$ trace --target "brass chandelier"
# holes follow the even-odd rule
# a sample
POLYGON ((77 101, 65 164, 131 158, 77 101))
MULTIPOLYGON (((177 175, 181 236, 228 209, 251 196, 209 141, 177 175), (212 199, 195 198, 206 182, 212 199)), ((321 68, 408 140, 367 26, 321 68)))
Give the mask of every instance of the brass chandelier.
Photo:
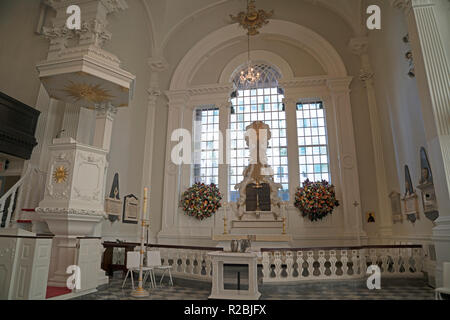
POLYGON ((255 69, 252 65, 250 54, 250 36, 253 36, 259 34, 259 29, 261 28, 269 22, 268 19, 273 16, 274 11, 267 12, 261 9, 259 10, 256 9, 255 0, 247 0, 247 12, 241 12, 236 16, 230 15, 233 22, 237 22, 242 27, 247 30, 248 42, 248 67, 246 71, 241 71, 240 78, 240 83, 244 86, 250 86, 255 84, 260 78, 260 73, 255 71, 255 69))
POLYGON ((250 86, 256 83, 260 78, 260 73, 255 71, 254 66, 253 68, 250 56, 250 35, 248 35, 248 67, 247 71, 242 70, 240 76, 240 83, 244 86, 250 86))

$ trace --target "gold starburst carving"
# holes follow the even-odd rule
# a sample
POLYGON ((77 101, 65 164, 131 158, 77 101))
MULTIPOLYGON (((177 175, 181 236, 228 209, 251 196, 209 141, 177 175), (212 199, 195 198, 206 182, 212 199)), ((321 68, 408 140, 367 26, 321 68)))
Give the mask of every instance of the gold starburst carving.
POLYGON ((55 182, 59 184, 60 183, 66 182, 66 181, 68 177, 68 171, 64 166, 60 166, 54 170, 53 174, 53 178, 55 182))
POLYGON ((62 91, 64 92, 74 99, 75 103, 81 100, 84 100, 95 103, 101 103, 109 101, 115 97, 108 93, 108 90, 101 88, 99 84, 95 85, 92 85, 84 83, 75 83, 70 80, 70 84, 66 86, 62 91))
POLYGON ((248 0, 247 12, 241 12, 237 14, 237 16, 230 15, 233 22, 237 22, 241 26, 248 31, 248 35, 253 36, 259 34, 258 30, 268 23, 268 19, 272 17, 274 13, 274 11, 267 12, 261 9, 258 10, 256 9, 255 0, 248 0))

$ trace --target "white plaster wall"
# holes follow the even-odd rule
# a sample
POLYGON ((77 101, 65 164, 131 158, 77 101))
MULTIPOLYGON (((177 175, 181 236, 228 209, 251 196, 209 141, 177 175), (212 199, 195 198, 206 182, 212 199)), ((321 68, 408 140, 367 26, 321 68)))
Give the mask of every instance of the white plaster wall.
MULTIPOLYGON (((287 61, 293 72, 295 77, 304 77, 322 75, 326 74, 319 62, 306 51, 287 43, 275 40, 273 36, 269 38, 266 36, 261 35, 251 39, 251 50, 267 50, 275 53, 287 61)), ((213 54, 200 68, 192 79, 191 86, 209 84, 220 82, 218 78, 225 67, 229 62, 231 58, 247 52, 247 39, 243 36, 238 43, 234 43, 227 47, 213 54)))
MULTIPOLYGON (((382 127, 384 151, 388 185, 390 190, 394 190, 404 194, 405 190, 404 165, 408 165, 414 187, 418 186, 420 175, 420 147, 427 145, 421 107, 416 80, 408 77, 409 66, 404 54, 411 48, 403 43, 402 38, 408 33, 406 21, 402 12, 391 7, 386 0, 371 1, 382 8, 383 20, 382 31, 369 32, 371 62, 375 73, 375 86, 382 127)), ((394 238, 403 239, 429 239, 431 235, 432 223, 423 214, 421 207, 420 218, 414 225, 405 219, 402 223, 394 224, 393 229, 394 238)), ((420 196, 420 190, 417 191, 420 196)))
POLYGON ((0 3, 0 91, 20 101, 33 107, 35 106, 40 84, 35 66, 37 62, 44 60, 47 55, 48 45, 48 41, 44 38, 34 33, 38 23, 39 15, 40 1, 18 0, 2 0, 0 3))
MULTIPOLYGON (((108 19, 109 23, 108 30, 113 34, 110 42, 106 44, 105 49, 117 55, 122 62, 122 68, 137 76, 133 100, 128 108, 120 108, 114 122, 106 187, 106 196, 110 193, 114 174, 119 172, 120 198, 132 193, 140 199, 143 192, 142 178, 143 164, 147 110, 147 92, 150 76, 150 71, 146 64, 151 52, 151 47, 146 15, 141 1, 127 1, 129 7, 127 10, 110 15, 108 19)), ((106 238, 111 240, 120 239, 130 241, 137 241, 140 229, 134 224, 125 224, 120 221, 116 222, 104 221, 102 235, 106 238)))

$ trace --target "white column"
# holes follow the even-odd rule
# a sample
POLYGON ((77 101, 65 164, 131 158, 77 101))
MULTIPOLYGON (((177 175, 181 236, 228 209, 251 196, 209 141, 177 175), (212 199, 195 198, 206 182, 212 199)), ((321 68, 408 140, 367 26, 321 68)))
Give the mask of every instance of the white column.
MULTIPOLYGON (((155 122, 157 107, 157 102, 162 94, 160 87, 159 75, 168 69, 168 65, 164 58, 160 56, 156 56, 149 59, 148 64, 150 71, 150 83, 147 91, 148 95, 145 136, 144 156, 142 172, 141 191, 145 187, 149 187, 150 199, 150 207, 152 204, 152 197, 153 193, 151 180, 152 178, 152 169, 154 153, 155 137, 155 122)), ((150 241, 154 241, 154 233, 158 227, 153 221, 153 219, 150 219, 150 241)), ((152 214, 161 214, 150 209, 150 218, 152 214)), ((140 197, 144 197, 142 193, 140 197)))
POLYGON ((439 211, 439 217, 436 221, 433 230, 433 238, 436 250, 437 259, 436 276, 437 286, 442 285, 442 274, 443 262, 450 262, 450 133, 450 92, 449 88, 450 80, 450 70, 443 40, 443 31, 436 16, 436 0, 391 0, 393 6, 403 10, 407 17, 409 34, 412 48, 421 103, 427 140, 427 149, 432 171, 439 211))
POLYGON ((387 242, 392 234, 392 214, 388 199, 389 192, 387 182, 382 137, 380 126, 380 121, 373 80, 374 74, 370 63, 369 56, 367 51, 368 47, 368 37, 352 38, 350 44, 350 48, 354 54, 360 56, 361 60, 361 66, 360 79, 363 83, 366 89, 370 120, 375 167, 375 172, 377 191, 377 199, 379 214, 378 234, 380 242, 387 242))
POLYGON ((176 226, 176 215, 178 211, 179 201, 181 189, 181 166, 173 163, 171 157, 171 152, 173 148, 178 142, 171 142, 171 136, 173 131, 183 127, 183 120, 184 110, 189 100, 189 92, 182 90, 178 91, 169 91, 165 93, 168 98, 168 124, 167 131, 166 154, 166 160, 164 176, 164 192, 162 216, 162 230, 158 233, 158 238, 163 237, 176 235, 174 233, 176 226))
POLYGON ((222 161, 219 165, 219 189, 222 195, 224 202, 228 202, 228 198, 229 182, 228 178, 229 174, 229 166, 228 159, 230 155, 228 154, 230 143, 227 139, 227 130, 229 127, 229 122, 231 110, 231 106, 230 102, 219 102, 215 105, 219 107, 219 129, 223 138, 223 144, 224 145, 220 146, 222 154, 222 161))
POLYGON ((288 157, 288 164, 289 186, 290 201, 292 204, 294 197, 295 199, 296 188, 300 186, 301 182, 300 180, 299 165, 298 143, 296 114, 297 100, 289 96, 287 90, 285 97, 283 101, 285 106, 287 129, 288 157))
POLYGON ((96 114, 95 129, 94 134, 93 145, 98 148, 108 151, 110 150, 112 132, 113 124, 114 119, 118 109, 110 104, 100 104, 95 107, 96 114))
POLYGON ((343 78, 339 79, 328 80, 327 83, 331 96, 331 101, 333 105, 334 118, 336 119, 336 134, 339 144, 337 148, 339 163, 339 184, 343 198, 341 204, 343 208, 345 233, 349 235, 358 237, 364 234, 362 230, 359 180, 354 135, 349 86, 351 82, 351 78, 343 78))

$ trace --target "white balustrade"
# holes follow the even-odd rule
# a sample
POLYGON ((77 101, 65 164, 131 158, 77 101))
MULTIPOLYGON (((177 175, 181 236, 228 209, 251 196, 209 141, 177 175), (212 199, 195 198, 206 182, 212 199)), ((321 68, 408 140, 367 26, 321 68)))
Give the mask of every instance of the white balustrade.
MULTIPOLYGON (((381 267, 382 276, 413 277, 423 277, 422 268, 424 264, 423 248, 419 247, 388 247, 383 247, 328 249, 309 249, 305 250, 293 249, 283 249, 267 251, 263 251, 258 263, 262 266, 263 283, 283 283, 309 281, 360 279, 367 278, 366 272, 368 265, 374 264, 381 267)), ((212 249, 186 247, 168 248, 155 246, 150 249, 160 251, 163 265, 172 265, 173 269, 172 274, 176 277, 208 281, 212 280, 212 262, 207 253, 215 250, 212 249)))
POLYGON ((373 264, 381 267, 382 276, 421 277, 423 276, 422 268, 424 264, 423 248, 418 247, 410 248, 405 248, 375 247, 377 248, 341 249, 328 249, 310 250, 306 251, 306 257, 304 257, 305 251, 283 249, 263 252, 262 259, 263 282, 267 283, 313 281, 317 280, 362 279, 367 277, 366 271, 368 266, 373 264), (285 268, 286 272, 281 272, 285 268), (296 267, 297 272, 294 271, 296 267))

